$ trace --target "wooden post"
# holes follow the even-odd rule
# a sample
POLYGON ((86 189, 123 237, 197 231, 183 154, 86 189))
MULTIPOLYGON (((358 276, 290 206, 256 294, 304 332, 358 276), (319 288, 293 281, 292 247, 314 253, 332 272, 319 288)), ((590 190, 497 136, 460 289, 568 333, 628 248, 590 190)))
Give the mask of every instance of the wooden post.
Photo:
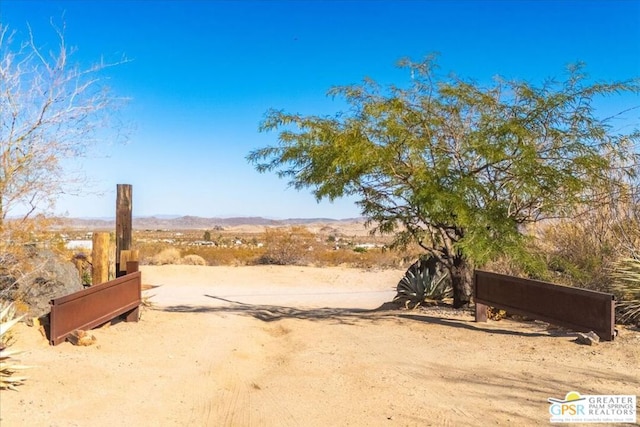
POLYGON ((121 270, 123 267, 126 274, 130 274, 127 266, 130 261, 138 262, 139 258, 139 250, 122 250, 120 254, 120 258, 119 262, 121 270))
POLYGON ((131 274, 139 271, 139 262, 137 261, 128 261, 126 264, 127 268, 126 272, 127 274, 131 274))
POLYGON ((487 306, 483 304, 475 302, 475 322, 487 322, 487 306))
POLYGON ((116 217, 116 278, 126 274, 126 265, 120 265, 121 250, 130 250, 132 243, 132 186, 129 184, 117 184, 116 217))
POLYGON ((108 232, 94 232, 92 238, 92 286, 94 286, 108 281, 109 275, 109 257, 110 237, 108 232))

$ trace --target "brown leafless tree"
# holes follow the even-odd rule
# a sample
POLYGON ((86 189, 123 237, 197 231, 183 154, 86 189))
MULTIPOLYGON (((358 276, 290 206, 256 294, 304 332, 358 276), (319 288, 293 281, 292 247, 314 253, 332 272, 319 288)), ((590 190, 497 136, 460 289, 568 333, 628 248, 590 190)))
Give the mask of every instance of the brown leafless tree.
POLYGON ((25 251, 24 243, 32 239, 35 232, 43 230, 41 220, 50 212, 58 196, 65 193, 82 193, 85 180, 80 169, 71 171, 68 167, 69 160, 85 156, 108 137, 111 143, 125 135, 115 123, 116 113, 126 100, 113 95, 106 83, 107 79, 105 71, 111 67, 126 62, 124 58, 111 62, 100 61, 84 68, 74 56, 76 50, 65 43, 64 25, 58 26, 52 21, 52 29, 56 37, 54 45, 39 45, 31 28, 27 25, 24 40, 18 40, 19 33, 0 23, 0 283, 4 288, 26 273, 20 260, 25 251))
POLYGON ((25 41, 16 40, 16 32, 0 24, 0 230, 10 215, 25 220, 38 212, 45 212, 54 205, 56 197, 65 192, 78 191, 82 185, 82 176, 63 167, 65 160, 84 156, 101 141, 99 131, 109 128, 115 117, 114 113, 125 99, 113 96, 106 83, 105 69, 127 61, 106 62, 102 60, 83 69, 72 60, 75 49, 68 47, 65 41, 64 28, 57 27, 52 21, 52 27, 57 36, 57 44, 54 48, 38 45, 30 26, 25 41))

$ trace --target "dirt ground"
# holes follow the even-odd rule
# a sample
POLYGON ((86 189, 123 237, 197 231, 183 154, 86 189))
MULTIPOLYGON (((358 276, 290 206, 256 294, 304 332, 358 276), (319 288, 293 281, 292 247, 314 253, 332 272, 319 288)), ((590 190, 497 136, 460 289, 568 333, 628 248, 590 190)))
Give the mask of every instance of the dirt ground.
POLYGON ((146 292, 154 307, 145 309, 139 323, 122 322, 92 330, 96 344, 78 348, 66 342, 52 348, 36 329, 18 325, 14 348, 25 350, 20 359, 31 366, 28 381, 16 391, 0 391, 0 426, 478 426, 497 425, 526 426, 549 425, 549 397, 562 399, 570 390, 585 394, 640 394, 640 331, 621 327, 617 340, 589 347, 574 342, 575 334, 547 330, 545 323, 507 321, 475 323, 471 315, 439 308, 411 311, 372 310, 394 297, 394 288, 404 271, 262 266, 250 267, 144 266, 143 283, 159 286, 146 292))

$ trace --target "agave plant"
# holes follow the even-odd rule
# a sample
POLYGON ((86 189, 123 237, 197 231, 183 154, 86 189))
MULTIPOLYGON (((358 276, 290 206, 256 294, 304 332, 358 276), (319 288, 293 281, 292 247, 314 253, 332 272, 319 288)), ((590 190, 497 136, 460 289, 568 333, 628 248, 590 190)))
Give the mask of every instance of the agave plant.
POLYGON ((421 258, 409 268, 397 286, 397 294, 393 301, 403 302, 407 308, 412 304, 414 309, 427 300, 434 300, 439 301, 452 296, 452 289, 446 273, 438 274, 435 267, 435 260, 432 258, 425 259, 421 258))
POLYGON ((630 258, 620 260, 615 266, 613 274, 614 282, 611 289, 615 292, 618 299, 616 306, 618 317, 617 321, 620 323, 633 323, 640 324, 640 259, 630 258))
POLYGON ((22 316, 16 318, 13 303, 0 303, 0 389, 6 389, 17 390, 15 387, 22 384, 27 378, 13 375, 18 371, 28 367, 21 365, 12 357, 22 352, 8 349, 12 343, 12 338, 10 334, 10 329, 21 320, 22 316))

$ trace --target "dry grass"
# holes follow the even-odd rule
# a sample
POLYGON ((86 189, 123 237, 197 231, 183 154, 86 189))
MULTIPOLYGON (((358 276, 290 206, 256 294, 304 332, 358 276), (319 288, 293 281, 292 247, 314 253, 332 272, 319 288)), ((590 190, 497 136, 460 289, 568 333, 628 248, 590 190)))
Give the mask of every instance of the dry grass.
POLYGON ((177 248, 169 247, 164 249, 159 253, 155 255, 149 259, 148 263, 152 265, 158 265, 179 264, 181 259, 180 251, 177 248))
MULTIPOLYGON (((190 246, 182 250, 165 243, 161 245, 153 244, 136 245, 140 251, 140 259, 142 264, 156 265, 169 264, 181 264, 223 266, 241 266, 265 264, 265 255, 268 251, 268 247, 260 247, 247 245, 227 247, 209 247, 190 246)), ((417 253, 414 255, 378 248, 369 249, 365 251, 355 251, 351 247, 336 249, 329 245, 316 245, 311 250, 305 248, 302 256, 288 259, 288 264, 284 258, 279 258, 284 265, 305 265, 322 267, 339 266, 362 268, 401 268, 408 265, 417 258, 417 253)))
POLYGON ((191 254, 183 257, 180 261, 181 264, 188 265, 196 265, 203 266, 207 265, 206 261, 201 256, 193 254, 191 254))
POLYGON ((407 266, 416 259, 419 251, 401 252, 387 250, 382 247, 390 239, 386 238, 364 236, 346 236, 335 231, 320 230, 313 232, 303 226, 266 228, 262 233, 226 233, 218 231, 211 234, 211 242, 202 240, 203 232, 198 230, 180 232, 168 231, 163 234, 156 232, 149 236, 139 232, 135 234, 139 240, 135 242, 135 246, 139 251, 141 264, 157 265, 163 263, 196 263, 196 265, 225 266, 240 266, 264 264, 327 266, 342 266, 362 268, 397 268, 407 266), (358 245, 364 243, 375 246, 371 248, 363 248, 358 245))

